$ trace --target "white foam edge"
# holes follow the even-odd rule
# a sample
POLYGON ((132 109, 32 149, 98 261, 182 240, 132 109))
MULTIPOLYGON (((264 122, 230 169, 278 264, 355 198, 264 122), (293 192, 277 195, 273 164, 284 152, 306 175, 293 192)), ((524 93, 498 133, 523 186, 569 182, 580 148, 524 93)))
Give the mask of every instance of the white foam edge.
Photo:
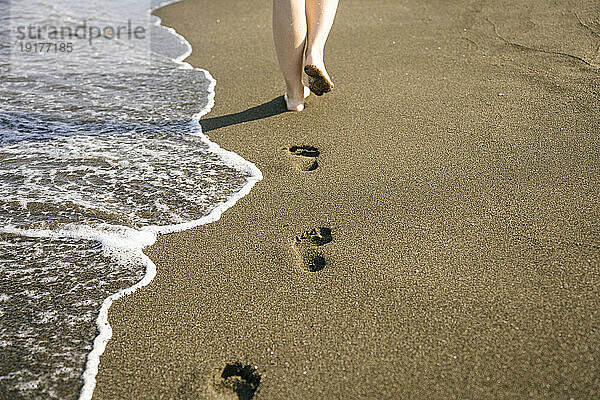
POLYGON ((67 238, 98 241, 102 244, 103 248, 125 250, 140 259, 146 266, 144 277, 137 283, 110 296, 103 301, 98 315, 96 319, 98 334, 95 338, 92 350, 87 357, 86 367, 82 375, 84 383, 80 393, 80 399, 91 399, 96 385, 96 377, 100 361, 100 357, 103 353, 109 340, 112 336, 112 328, 108 321, 108 312, 113 302, 120 298, 130 294, 150 283, 156 275, 156 265, 142 252, 143 248, 151 245, 156 241, 157 233, 136 230, 128 227, 105 224, 100 225, 96 228, 74 224, 70 224, 61 229, 56 230, 44 229, 25 229, 9 226, 1 228, 0 233, 5 233, 28 237, 56 239, 62 239, 67 238))
MULTIPOLYGON (((211 111, 214 106, 216 79, 211 75, 209 71, 199 68, 194 68, 188 63, 184 61, 192 52, 192 46, 187 40, 172 27, 163 26, 166 30, 180 39, 181 43, 185 44, 187 49, 185 53, 173 60, 184 69, 194 69, 203 73, 205 77, 209 82, 208 93, 208 101, 205 108, 192 116, 196 129, 189 134, 199 137, 212 153, 218 154, 225 164, 248 174, 247 183, 235 194, 229 197, 227 201, 221 203, 205 216, 199 219, 180 224, 163 226, 154 225, 143 227, 140 229, 158 234, 174 233, 217 221, 220 218, 224 211, 236 204, 239 199, 247 195, 255 184, 263 178, 262 172, 257 168, 255 164, 243 158, 236 153, 223 149, 216 143, 212 142, 208 136, 202 132, 200 121, 202 117, 211 111)), ((166 0, 147 11, 151 15, 156 9, 183 1, 184 0, 166 0)), ((153 15, 156 19, 155 25, 160 26, 162 22, 159 16, 153 15)))
MULTIPOLYGON (((88 355, 85 369, 82 375, 83 385, 80 393, 79 400, 91 400, 96 386, 96 378, 100 362, 100 358, 104 352, 108 342, 112 337, 112 328, 108 321, 108 312, 113 302, 136 291, 150 283, 156 275, 156 265, 141 251, 146 247, 154 243, 158 234, 174 233, 189 229, 219 220, 222 214, 250 192, 254 185, 263 178, 262 172, 251 162, 244 159, 236 153, 223 149, 217 144, 210 141, 209 137, 201 132, 200 118, 210 112, 214 105, 216 81, 208 71, 200 68, 194 68, 188 63, 184 61, 192 52, 192 45, 172 27, 164 27, 167 31, 176 36, 186 45, 187 51, 172 61, 178 64, 184 69, 194 69, 203 73, 205 77, 209 82, 207 105, 198 113, 192 116, 198 129, 190 134, 197 136, 207 145, 212 152, 219 155, 226 164, 242 171, 248 173, 247 182, 241 189, 200 219, 179 224, 162 226, 154 225, 143 227, 138 231, 131 228, 106 225, 107 230, 99 230, 84 226, 78 226, 57 230, 31 230, 9 227, 1 228, 0 232, 17 234, 21 236, 56 238, 70 238, 94 240, 100 241, 105 247, 132 250, 146 265, 145 274, 141 281, 108 297, 103 301, 96 322, 98 334, 94 340, 93 349, 88 355), (128 232, 130 237, 109 233, 111 229, 128 232)), ((148 10, 149 14, 160 7, 179 2, 184 0, 167 0, 148 10)), ((161 19, 156 15, 156 25, 161 25, 161 19)))
MULTIPOLYGON (((157 9, 183 1, 184 0, 166 0, 151 8, 147 12, 150 18, 154 17, 156 18, 155 25, 157 26, 161 26, 170 33, 177 37, 180 41, 180 42, 186 46, 186 52, 172 60, 179 64, 183 68, 190 69, 194 68, 190 64, 183 61, 192 54, 192 47, 190 43, 180 34, 172 27, 163 26, 161 18, 157 16, 151 14, 157 9)), ((206 73, 209 71, 202 70, 206 73)), ((210 77, 214 82, 214 78, 210 77)), ((203 115, 207 113, 201 114, 203 115)))
MULTIPOLYGON (((167 31, 176 36, 186 45, 187 49, 185 53, 173 60, 184 69, 195 69, 202 72, 209 82, 208 93, 208 102, 204 109, 192 116, 198 128, 197 132, 190 133, 201 138, 211 151, 218 155, 228 164, 249 173, 246 184, 226 201, 213 209, 210 213, 199 219, 180 224, 161 226, 156 225, 144 227, 140 230, 153 234, 155 238, 157 234, 173 233, 189 229, 219 220, 224 211, 236 204, 238 200, 248 194, 254 185, 263 178, 262 172, 252 163, 244 159, 236 153, 223 149, 217 144, 210 141, 209 137, 201 132, 200 118, 210 112, 214 105, 216 81, 208 71, 200 68, 194 68, 188 63, 184 61, 192 52, 192 45, 172 27, 164 27, 167 31)), ((135 285, 119 292, 107 298, 103 303, 97 321, 99 333, 94 342, 93 350, 88 354, 88 359, 85 370, 82 376, 84 384, 81 390, 79 400, 91 400, 96 384, 96 378, 101 357, 112 334, 112 329, 108 321, 108 312, 113 301, 130 294, 147 285, 153 280, 156 274, 156 265, 140 250, 141 256, 147 263, 146 273, 143 279, 135 285)), ((160 7, 179 2, 184 0, 164 1, 157 6, 147 11, 151 13, 160 7)), ((161 25, 162 21, 157 15, 155 25, 161 25)))

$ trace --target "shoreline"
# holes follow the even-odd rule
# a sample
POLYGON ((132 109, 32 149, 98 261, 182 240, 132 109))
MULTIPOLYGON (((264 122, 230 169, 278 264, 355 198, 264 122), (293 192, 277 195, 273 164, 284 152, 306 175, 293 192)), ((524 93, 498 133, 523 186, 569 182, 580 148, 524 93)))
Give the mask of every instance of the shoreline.
MULTIPOLYGON (((591 328, 600 318, 596 301, 599 233, 595 228, 600 183, 594 173, 599 154, 583 150, 598 148, 596 87, 597 71, 535 51, 525 53, 505 45, 484 26, 490 14, 520 40, 532 40, 489 4, 476 9, 405 2, 381 1, 367 9, 358 0, 342 3, 327 50, 337 90, 324 98, 310 98, 302 114, 283 113, 282 87, 270 38, 269 6, 256 1, 235 5, 186 0, 156 11, 167 24, 182 32, 195 49, 187 61, 210 71, 221 83, 216 86, 217 104, 201 124, 211 140, 253 162, 266 178, 217 222, 163 237, 145 251, 159 271, 150 285, 115 303, 108 317, 115 332, 102 358, 95 398, 141 397, 148 398, 213 398, 207 387, 215 371, 235 362, 254 366, 262 378, 255 398, 309 398, 480 397, 509 398, 517 394, 536 397, 585 396, 598 392, 599 369, 588 360, 597 356, 598 340, 591 328), (330 239, 320 250, 327 263, 320 272, 303 269, 303 248, 294 239, 313 229, 329 229, 330 239), (306 161, 288 150, 303 145, 318 148, 318 169, 306 172, 302 167, 306 161), (351 56, 371 59, 376 71, 347 62, 351 56), (234 40, 244 28, 245 47, 234 40)), ((546 46, 562 46, 581 58, 589 57, 552 36, 546 46)), ((558 14, 533 18, 562 18, 558 14)))
MULTIPOLYGON (((82 374, 83 383, 79 396, 79 400, 87 400, 93 397, 96 384, 96 378, 100 364, 100 358, 112 336, 112 327, 108 321, 108 317, 111 305, 117 300, 127 296, 148 285, 156 275, 156 266, 143 250, 154 243, 159 235, 178 232, 211 223, 219 219, 226 210, 234 205, 241 198, 248 194, 254 185, 262 179, 262 173, 253 164, 233 153, 221 148, 218 144, 212 142, 201 130, 189 133, 199 136, 212 152, 240 170, 249 174, 246 183, 240 190, 199 219, 178 224, 162 226, 150 225, 134 230, 138 236, 153 235, 152 240, 148 237, 141 239, 138 247, 133 250, 134 256, 144 261, 146 269, 143 279, 131 287, 123 289, 105 299, 102 303, 96 322, 98 333, 94 339, 92 350, 88 354, 86 358, 85 370, 82 374)), ((198 123, 203 116, 209 113, 214 105, 214 90, 216 83, 210 72, 201 68, 195 68, 184 61, 192 52, 192 48, 189 42, 173 28, 165 26, 166 30, 187 44, 188 50, 183 55, 171 60, 185 69, 195 69, 201 71, 210 83, 208 103, 200 112, 192 116, 192 120, 198 123)), ((148 14, 152 14, 157 10, 183 0, 167 0, 160 5, 148 10, 148 14)), ((157 17, 156 26, 162 26, 162 20, 157 17)), ((114 238, 114 246, 119 249, 118 239, 114 238)), ((102 239, 101 243, 106 246, 106 239, 102 239)), ((62 234, 67 237, 68 232, 62 234)), ((82 233, 81 238, 86 237, 82 233)), ((57 237, 61 237, 59 232, 57 237)))

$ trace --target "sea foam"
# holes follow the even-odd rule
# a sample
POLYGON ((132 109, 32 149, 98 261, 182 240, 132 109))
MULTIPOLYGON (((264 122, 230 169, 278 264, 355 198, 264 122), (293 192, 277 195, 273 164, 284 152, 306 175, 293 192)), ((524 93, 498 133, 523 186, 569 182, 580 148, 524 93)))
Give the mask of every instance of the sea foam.
POLYGON ((192 51, 191 45, 171 28, 162 27, 151 11, 172 1, 148 4, 139 1, 71 2, 67 0, 43 2, 23 1, 13 5, 9 19, 13 24, 76 24, 90 14, 98 17, 87 22, 99 24, 131 18, 138 24, 151 25, 152 41, 140 44, 118 43, 116 49, 100 42, 93 46, 78 44, 80 52, 65 59, 58 55, 12 58, 11 71, 3 74, 0 117, 0 213, 4 222, 0 232, 0 299, 0 348, 6 356, 1 362, 0 395, 14 394, 29 398, 91 399, 102 354, 113 333, 108 321, 109 308, 114 301, 148 284, 156 275, 156 267, 142 250, 156 241, 156 235, 180 231, 218 220, 222 213, 247 194, 263 176, 256 166, 234 153, 221 148, 202 133, 199 119, 213 108, 216 82, 208 71, 192 67, 183 61, 192 51))

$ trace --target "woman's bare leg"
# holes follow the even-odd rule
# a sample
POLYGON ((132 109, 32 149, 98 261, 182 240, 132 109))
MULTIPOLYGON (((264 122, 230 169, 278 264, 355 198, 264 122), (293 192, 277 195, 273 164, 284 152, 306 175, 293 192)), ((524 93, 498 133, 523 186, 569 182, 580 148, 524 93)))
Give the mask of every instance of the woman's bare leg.
POLYGON ((322 94, 331 90, 333 83, 326 70, 323 56, 325 44, 333 23, 337 9, 338 4, 338 0, 305 0, 306 6, 307 34, 306 57, 306 68, 305 70, 311 79, 311 90, 318 94, 322 94))
POLYGON ((307 27, 307 21, 305 11, 305 0, 273 0, 273 31, 275 46, 281 70, 283 74, 286 84, 286 90, 285 99, 288 110, 295 111, 302 111, 304 108, 305 88, 302 82, 302 75, 306 41, 307 27))

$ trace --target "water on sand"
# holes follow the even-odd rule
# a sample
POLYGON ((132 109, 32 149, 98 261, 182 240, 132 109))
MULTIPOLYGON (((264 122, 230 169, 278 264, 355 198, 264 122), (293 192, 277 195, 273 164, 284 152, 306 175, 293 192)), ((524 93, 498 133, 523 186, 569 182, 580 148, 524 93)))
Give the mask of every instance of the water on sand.
POLYGON ((9 43, 13 54, 3 53, 1 61, 0 124, 0 397, 76 399, 80 394, 86 362, 99 330, 95 323, 104 300, 141 280, 150 266, 140 249, 153 242, 155 234, 194 225, 219 205, 232 200, 240 190, 259 175, 254 167, 232 154, 221 151, 203 136, 196 118, 211 108, 213 81, 210 75, 174 60, 190 51, 188 43, 159 24, 148 11, 160 4, 142 0, 116 1, 27 0, 16 2, 0 2, 3 43, 9 43), (80 30, 77 37, 67 37, 52 41, 72 43, 72 52, 27 52, 27 43, 41 42, 39 38, 19 35, 19 27, 42 27, 42 39, 68 26, 73 30, 85 25, 89 31, 80 30), (89 27, 129 26, 144 28, 144 39, 90 37, 89 27))

